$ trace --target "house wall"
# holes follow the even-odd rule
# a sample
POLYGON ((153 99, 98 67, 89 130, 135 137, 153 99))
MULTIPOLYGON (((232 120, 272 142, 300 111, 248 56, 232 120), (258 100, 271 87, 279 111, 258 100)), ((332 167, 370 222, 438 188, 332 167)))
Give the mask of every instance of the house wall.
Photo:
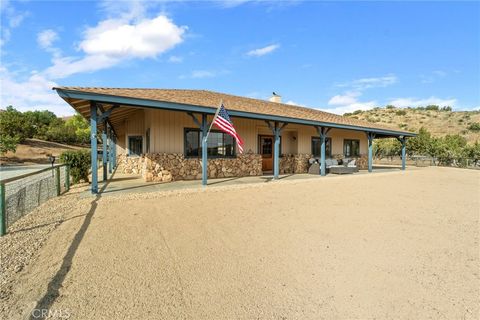
MULTIPOLYGON (((126 153, 128 145, 128 135, 141 135, 144 139, 143 143, 144 153, 146 150, 146 130, 150 127, 150 153, 173 153, 184 154, 184 128, 198 128, 189 115, 183 112, 177 112, 165 110, 140 109, 125 121, 124 127, 119 136, 117 150, 118 154, 126 153)), ((316 129, 311 126, 288 124, 282 132, 282 154, 311 154, 311 137, 318 137, 316 129)), ((258 153, 258 135, 273 135, 264 121, 232 117, 237 131, 245 143, 244 152, 258 153)), ((332 155, 342 155, 344 139, 360 139, 360 153, 364 156, 367 152, 367 141, 365 132, 339 129, 331 129, 328 135, 332 140, 332 155)), ((201 121, 201 115, 197 114, 197 119, 201 121)), ((208 116, 208 121, 212 120, 213 116, 208 116)))

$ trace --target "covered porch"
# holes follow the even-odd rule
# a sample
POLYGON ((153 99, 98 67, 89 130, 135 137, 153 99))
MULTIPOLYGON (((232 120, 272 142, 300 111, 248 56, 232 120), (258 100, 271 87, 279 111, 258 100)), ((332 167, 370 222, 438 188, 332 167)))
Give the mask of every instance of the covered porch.
MULTIPOLYGON (((109 173, 113 172, 118 166, 117 152, 121 135, 125 138, 125 124, 139 110, 162 110, 188 117, 199 131, 201 151, 199 175, 201 175, 202 185, 207 186, 213 185, 207 182, 209 157, 207 153, 208 145, 205 137, 216 109, 215 105, 223 102, 234 121, 250 120, 263 123, 273 139, 272 172, 270 180, 287 179, 280 174, 281 144, 282 133, 290 127, 296 126, 309 127, 319 137, 321 146, 319 161, 320 165, 319 176, 326 176, 326 155, 327 140, 332 130, 341 130, 364 134, 368 143, 367 151, 368 159, 368 172, 373 172, 373 139, 396 138, 402 142, 402 163, 401 170, 405 170, 406 146, 406 138, 416 134, 379 127, 368 123, 358 123, 354 120, 316 110, 257 100, 198 90, 125 89, 60 87, 55 89, 61 97, 91 122, 92 177, 91 193, 99 192, 97 141, 100 135, 102 143, 102 181, 106 181, 109 173)), ((145 146, 147 153, 150 148, 151 139, 150 127, 146 133, 145 146)), ((231 179, 233 180, 248 179, 259 181, 269 180, 264 176, 231 179)), ((164 123, 165 127, 170 130, 179 130, 175 125, 176 120, 171 119, 173 123, 164 123)), ((164 139, 175 139, 168 136, 168 131, 164 131, 164 139)), ((146 115, 142 121, 151 121, 146 115)), ((256 135, 256 132, 245 131, 256 135)), ((193 181, 184 184, 199 182, 193 181)))
MULTIPOLYGON (((98 183, 99 191, 104 195, 115 195, 131 193, 136 193, 138 194, 156 192, 169 192, 185 190, 201 190, 203 187, 198 180, 184 180, 174 181, 167 183, 156 182, 146 183, 141 175, 126 174, 115 170, 106 180, 101 179, 98 183)), ((280 174, 276 180, 272 174, 267 174, 259 176, 235 177, 209 179, 206 185, 210 188, 225 187, 240 187, 244 186, 271 183, 275 181, 290 182, 309 181, 317 179, 344 179, 347 183, 351 178, 364 177, 371 175, 367 170, 361 170, 353 175, 346 175, 328 174, 324 177, 320 175, 306 174, 280 174)), ((403 172, 401 166, 373 165, 372 175, 381 174, 395 175, 403 172)), ((85 196, 90 195, 90 190, 85 192, 85 196)), ((408 170, 416 170, 419 168, 413 167, 408 170)))

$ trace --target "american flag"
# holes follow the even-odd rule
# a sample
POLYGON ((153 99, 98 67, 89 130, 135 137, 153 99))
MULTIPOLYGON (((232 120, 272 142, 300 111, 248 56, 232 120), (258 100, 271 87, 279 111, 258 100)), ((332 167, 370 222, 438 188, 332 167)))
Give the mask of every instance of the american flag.
POLYGON ((235 139, 238 147, 239 152, 242 153, 243 151, 243 142, 239 135, 237 134, 229 115, 228 114, 222 103, 217 113, 217 114, 213 120, 213 123, 218 126, 221 130, 230 135, 235 139))

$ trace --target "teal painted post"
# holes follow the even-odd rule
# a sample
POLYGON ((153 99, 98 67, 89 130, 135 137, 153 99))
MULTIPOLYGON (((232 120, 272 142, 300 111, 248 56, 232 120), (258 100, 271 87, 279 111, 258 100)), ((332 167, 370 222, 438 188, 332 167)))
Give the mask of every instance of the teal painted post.
POLYGON ((108 178, 107 167, 107 145, 108 147, 107 135, 106 131, 107 125, 105 120, 104 127, 102 133, 102 154, 103 174, 103 179, 104 183, 108 178))
POLYGON ((57 196, 60 196, 61 192, 60 183, 60 167, 56 167, 55 170, 56 187, 56 190, 57 196))
POLYGON ((201 139, 202 143, 202 184, 203 186, 207 186, 208 167, 207 162, 208 161, 207 150, 208 146, 207 141, 207 132, 208 128, 207 123, 207 116, 206 114, 202 114, 202 118, 201 129, 202 135, 201 139))
POLYGON ((372 172, 373 170, 373 134, 369 133, 367 133, 368 145, 368 172, 372 172))
POLYGON ((69 191, 70 187, 70 166, 68 165, 66 165, 65 172, 65 185, 66 191, 69 191))
POLYGON ((275 122, 274 133, 274 174, 273 179, 277 180, 278 178, 279 180, 279 161, 280 141, 280 129, 278 126, 278 122, 275 122))
POLYGON ((117 165, 116 153, 117 145, 117 139, 115 135, 113 137, 113 168, 116 169, 117 165))
POLYGON ((98 162, 97 157, 98 159, 97 144, 97 107, 95 103, 91 103, 90 109, 91 113, 90 123, 91 131, 91 159, 92 179, 91 190, 92 194, 98 194, 98 168, 97 164, 98 162))
POLYGON ((109 173, 111 174, 113 170, 113 144, 112 135, 112 131, 110 128, 109 133, 109 140, 108 138, 109 144, 108 158, 109 160, 109 173))
POLYGON ((5 235, 7 230, 6 219, 6 208, 5 189, 5 185, 4 183, 0 183, 0 236, 1 236, 5 235))
MULTIPOLYGON (((322 132, 321 135, 321 176, 326 176, 326 161, 325 157, 326 149, 326 137, 325 133, 322 132)), ((323 132, 323 129, 322 130, 323 132)))
POLYGON ((405 170, 406 168, 406 139, 404 136, 401 140, 402 146, 402 170, 405 170))

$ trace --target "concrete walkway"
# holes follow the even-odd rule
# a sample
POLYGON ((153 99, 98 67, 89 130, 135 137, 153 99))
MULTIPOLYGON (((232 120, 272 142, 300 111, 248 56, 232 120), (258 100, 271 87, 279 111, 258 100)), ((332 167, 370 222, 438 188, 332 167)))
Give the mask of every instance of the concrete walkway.
MULTIPOLYGON (((124 174, 120 172, 115 172, 111 177, 107 186, 101 195, 115 195, 123 193, 145 193, 163 191, 168 191, 188 189, 203 188, 201 184, 201 180, 175 181, 169 183, 155 182, 145 182, 140 175, 124 174)), ((258 184, 274 182, 271 174, 261 176, 235 177, 212 179, 208 179, 208 188, 213 187, 236 185, 258 184)), ((346 177, 344 175, 328 174, 324 177, 318 175, 306 174, 284 174, 280 176, 279 180, 284 181, 301 180, 305 180, 346 177)), ((401 168, 393 166, 377 166, 372 173, 370 173, 366 170, 361 170, 353 175, 355 176, 360 175, 381 173, 392 172, 398 172, 401 168)), ((100 180, 99 185, 99 190, 103 188, 104 183, 100 180)), ((408 170, 415 170, 418 168, 408 168, 408 170)), ((90 194, 88 191, 86 195, 90 194)), ((99 176, 101 180, 101 174, 99 176)))

